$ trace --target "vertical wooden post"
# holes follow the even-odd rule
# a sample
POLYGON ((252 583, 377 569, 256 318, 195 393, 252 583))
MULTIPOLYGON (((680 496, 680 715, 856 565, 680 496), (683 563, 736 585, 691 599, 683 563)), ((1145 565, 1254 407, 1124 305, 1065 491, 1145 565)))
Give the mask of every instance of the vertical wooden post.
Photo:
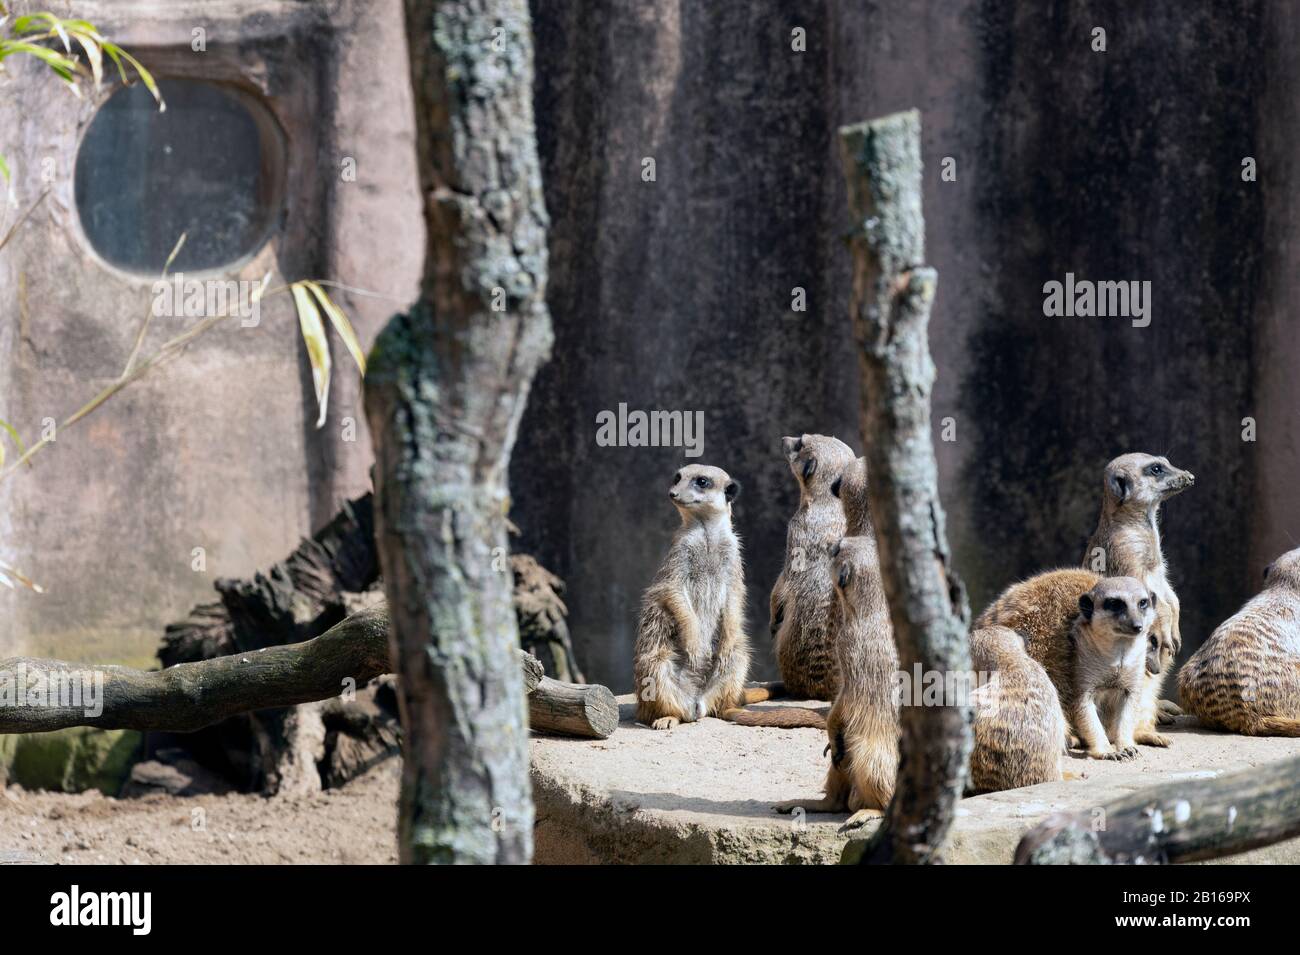
MULTIPOLYGON (((937 274, 924 264, 924 250, 919 113, 911 111, 840 129, 840 149, 854 227, 849 239, 854 261, 852 311, 861 362, 863 395, 862 434, 869 470, 869 500, 876 531, 884 588, 888 599, 902 669, 911 674, 914 665, 945 675, 970 672, 965 590, 951 566, 937 486, 937 470, 931 437, 930 398, 935 372, 928 345, 928 322, 937 274)), ((854 849, 859 862, 937 863, 965 785, 971 741, 969 706, 904 706, 901 715, 901 756, 896 793, 874 838, 854 849)))

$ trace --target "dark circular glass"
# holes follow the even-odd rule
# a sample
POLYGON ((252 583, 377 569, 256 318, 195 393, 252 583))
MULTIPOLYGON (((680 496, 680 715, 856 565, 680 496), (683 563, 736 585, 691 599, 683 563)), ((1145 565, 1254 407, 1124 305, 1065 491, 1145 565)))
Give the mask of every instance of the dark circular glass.
POLYGON ((75 168, 76 204, 84 232, 95 251, 106 261, 125 270, 157 275, 182 232, 188 234, 185 245, 172 267, 173 271, 217 269, 251 255, 265 241, 276 218, 284 163, 283 135, 271 115, 249 95, 227 87, 191 80, 163 79, 158 82, 167 107, 163 112, 141 82, 119 90, 97 111, 80 145, 75 168))

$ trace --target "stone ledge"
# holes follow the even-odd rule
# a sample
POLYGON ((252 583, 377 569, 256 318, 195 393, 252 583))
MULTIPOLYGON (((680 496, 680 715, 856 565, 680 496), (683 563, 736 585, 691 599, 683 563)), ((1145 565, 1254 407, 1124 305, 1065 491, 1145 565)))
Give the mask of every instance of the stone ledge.
MULTIPOLYGON (((802 823, 774 812, 771 806, 783 800, 819 797, 826 767, 822 730, 743 727, 712 718, 661 733, 633 722, 631 696, 620 697, 620 729, 607 741, 587 741, 536 736, 530 742, 536 810, 536 863, 748 863, 837 863, 849 838, 836 831, 847 815, 808 815, 802 823)), ((963 799, 952 840, 951 862, 1008 864, 1022 833, 1054 811, 1088 809, 1138 789, 1181 778, 1213 776, 1300 755, 1300 739, 1256 738, 1209 732, 1186 717, 1167 731, 1175 739, 1168 751, 1142 746, 1142 758, 1131 763, 1106 763, 1072 754, 1065 769, 1082 778, 963 799)), ((1223 860, 1230 863, 1300 862, 1300 838, 1223 860)), ((791 705, 828 709, 826 703, 783 701, 754 709, 791 705)))

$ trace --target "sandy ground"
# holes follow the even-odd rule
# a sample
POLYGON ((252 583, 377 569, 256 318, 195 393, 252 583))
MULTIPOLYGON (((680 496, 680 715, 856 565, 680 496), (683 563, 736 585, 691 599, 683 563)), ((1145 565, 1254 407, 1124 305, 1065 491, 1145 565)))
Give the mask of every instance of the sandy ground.
POLYGON ((75 864, 396 864, 395 826, 401 762, 391 759, 340 789, 300 798, 273 798, 244 794, 183 798, 161 795, 119 801, 94 792, 77 794, 26 791, 13 786, 0 790, 0 862, 17 860, 75 864))

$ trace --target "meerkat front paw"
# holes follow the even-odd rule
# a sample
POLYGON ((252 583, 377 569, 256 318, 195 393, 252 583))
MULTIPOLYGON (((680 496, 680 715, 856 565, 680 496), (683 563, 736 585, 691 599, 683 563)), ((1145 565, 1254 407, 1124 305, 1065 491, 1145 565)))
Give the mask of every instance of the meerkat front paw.
MULTIPOLYGON (((1159 700, 1157 703, 1157 718, 1159 723, 1163 725, 1173 724, 1178 716, 1184 715, 1182 709, 1176 704, 1168 700, 1159 700)), ((1168 745, 1167 744, 1155 744, 1157 745, 1168 745)))
POLYGON ((1142 731, 1135 735, 1135 743, 1156 747, 1167 748, 1173 743, 1173 738, 1153 731, 1142 731))
POLYGON ((838 831, 841 835, 861 828, 870 819, 883 817, 885 811, 878 809, 863 808, 856 811, 842 824, 838 831))
POLYGON ((1140 752, 1136 746, 1126 746, 1124 747, 1117 747, 1108 751, 1104 751, 1097 755, 1092 752, 1088 752, 1090 757, 1115 761, 1128 761, 1139 756, 1140 752))
POLYGON ((680 722, 679 718, 670 716, 660 718, 653 721, 651 728, 655 730, 667 730, 672 729, 678 726, 680 722))

